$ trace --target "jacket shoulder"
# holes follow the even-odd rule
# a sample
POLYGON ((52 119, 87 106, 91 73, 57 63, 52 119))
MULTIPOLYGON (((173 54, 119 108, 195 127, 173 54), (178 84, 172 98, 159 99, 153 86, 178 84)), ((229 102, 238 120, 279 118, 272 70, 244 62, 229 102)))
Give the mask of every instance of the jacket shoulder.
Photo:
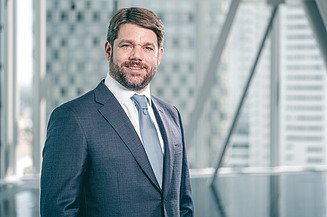
POLYGON ((77 108, 82 110, 84 108, 85 110, 87 106, 94 105, 99 105, 111 99, 112 98, 108 97, 110 93, 109 89, 105 86, 104 81, 103 79, 94 89, 89 91, 86 93, 59 106, 56 108, 65 108, 69 107, 73 109, 77 109, 77 108))
POLYGON ((173 121, 178 124, 181 122, 181 116, 179 111, 175 106, 171 104, 166 102, 159 98, 154 96, 152 96, 152 99, 154 103, 157 108, 157 109, 162 111, 171 118, 172 118, 173 121))
POLYGON ((93 90, 90 91, 78 97, 64 103, 56 107, 55 110, 69 109, 67 108, 69 108, 73 110, 79 110, 93 102, 94 102, 94 95, 93 90))
POLYGON ((178 109, 173 105, 155 96, 151 96, 156 106, 157 105, 158 105, 163 109, 167 111, 176 112, 178 112, 178 109))

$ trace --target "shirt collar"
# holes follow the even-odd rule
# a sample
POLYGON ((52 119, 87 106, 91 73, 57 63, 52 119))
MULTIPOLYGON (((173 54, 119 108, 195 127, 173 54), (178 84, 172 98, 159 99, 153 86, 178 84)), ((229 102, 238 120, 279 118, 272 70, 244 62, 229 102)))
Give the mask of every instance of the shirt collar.
POLYGON ((129 90, 123 86, 117 81, 108 74, 110 73, 107 73, 107 75, 105 79, 105 84, 108 88, 113 94, 116 98, 121 104, 126 104, 124 103, 129 102, 134 94, 145 95, 147 99, 150 106, 151 106, 151 98, 150 83, 141 93, 137 93, 134 91, 129 90))

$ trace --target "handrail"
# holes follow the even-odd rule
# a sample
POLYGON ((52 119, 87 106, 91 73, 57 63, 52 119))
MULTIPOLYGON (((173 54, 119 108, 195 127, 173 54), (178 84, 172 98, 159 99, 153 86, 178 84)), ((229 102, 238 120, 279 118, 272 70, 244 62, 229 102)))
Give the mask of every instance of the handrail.
MULTIPOLYGON (((229 167, 220 167, 218 173, 220 177, 228 175, 244 175, 242 174, 251 175, 275 175, 288 173, 287 174, 293 173, 296 174, 296 173, 323 172, 327 172, 327 165, 315 165, 311 166, 288 166, 266 167, 241 167, 237 168, 229 167)), ((214 174, 215 170, 215 168, 204 168, 202 169, 190 169, 190 174, 191 178, 195 178, 210 177, 214 174)))

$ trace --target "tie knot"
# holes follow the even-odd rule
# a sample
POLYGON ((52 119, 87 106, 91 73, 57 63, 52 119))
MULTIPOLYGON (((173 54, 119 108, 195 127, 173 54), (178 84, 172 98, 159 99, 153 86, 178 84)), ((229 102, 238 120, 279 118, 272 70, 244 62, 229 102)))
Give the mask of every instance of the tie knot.
POLYGON ((131 98, 134 102, 138 109, 142 111, 145 114, 147 114, 147 109, 148 109, 146 96, 142 95, 140 95, 134 94, 131 98))

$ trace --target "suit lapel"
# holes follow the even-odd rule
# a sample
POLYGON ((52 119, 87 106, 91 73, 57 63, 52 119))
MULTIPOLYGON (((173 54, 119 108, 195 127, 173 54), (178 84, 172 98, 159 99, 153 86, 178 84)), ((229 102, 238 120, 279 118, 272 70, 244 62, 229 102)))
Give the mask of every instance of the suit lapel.
POLYGON ((121 106, 118 101, 102 81, 95 90, 94 88, 95 97, 95 101, 103 105, 98 110, 101 114, 108 122, 113 128, 128 148, 141 168, 149 179, 160 189, 157 181, 148 159, 145 151, 137 133, 136 132, 132 124, 121 106))
POLYGON ((167 119, 163 109, 155 98, 152 98, 153 108, 161 133, 163 138, 165 150, 164 163, 163 186, 163 190, 164 198, 168 192, 169 187, 171 182, 173 168, 174 160, 174 153, 172 141, 171 137, 170 124, 168 119, 167 119))

